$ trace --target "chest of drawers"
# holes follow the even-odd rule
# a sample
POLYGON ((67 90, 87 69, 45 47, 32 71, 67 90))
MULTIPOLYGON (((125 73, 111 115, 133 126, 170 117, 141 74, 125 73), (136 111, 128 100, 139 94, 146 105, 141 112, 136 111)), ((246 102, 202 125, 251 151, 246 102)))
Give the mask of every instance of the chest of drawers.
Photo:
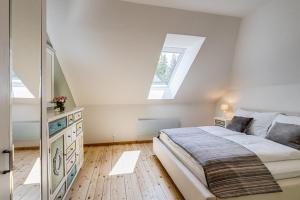
POLYGON ((48 117, 48 125, 49 147, 48 163, 49 167, 48 177, 49 183, 49 194, 50 200, 64 200, 74 181, 83 164, 84 159, 83 140, 84 129, 83 128, 83 120, 82 116, 83 108, 78 108, 69 112, 61 113, 54 113, 48 117))

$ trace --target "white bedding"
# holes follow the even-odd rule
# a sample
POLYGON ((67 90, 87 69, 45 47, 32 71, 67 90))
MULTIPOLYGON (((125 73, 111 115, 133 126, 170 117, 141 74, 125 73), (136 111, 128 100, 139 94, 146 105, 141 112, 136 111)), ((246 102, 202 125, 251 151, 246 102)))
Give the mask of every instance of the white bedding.
MULTIPOLYGON (((300 177, 300 151, 271 141, 260 137, 232 131, 221 127, 211 126, 204 127, 198 127, 210 133, 233 141, 240 144, 255 153, 262 161, 272 174, 275 180, 278 180, 290 178, 300 177)), ((165 134, 161 132, 160 139, 174 154, 178 159, 186 165, 190 170, 203 184, 207 186, 207 184, 203 169, 186 151, 176 144, 165 134)))

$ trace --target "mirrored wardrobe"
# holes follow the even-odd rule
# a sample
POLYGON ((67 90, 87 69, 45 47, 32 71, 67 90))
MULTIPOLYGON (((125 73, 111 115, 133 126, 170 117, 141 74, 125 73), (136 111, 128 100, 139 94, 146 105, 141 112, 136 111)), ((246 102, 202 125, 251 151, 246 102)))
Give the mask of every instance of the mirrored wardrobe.
POLYGON ((14 150, 12 181, 13 189, 12 196, 14 200, 39 200, 41 197, 41 161, 40 157, 41 147, 41 79, 42 53, 42 17, 41 0, 10 0, 10 43, 11 97, 11 116, 12 150, 14 150))
POLYGON ((0 135, 0 200, 38 200, 42 199, 61 200, 66 198, 83 164, 84 157, 83 146, 83 121, 82 114, 83 108, 77 108, 63 73, 55 51, 55 47, 48 36, 46 28, 46 0, 0 0, 0 7, 0 135))

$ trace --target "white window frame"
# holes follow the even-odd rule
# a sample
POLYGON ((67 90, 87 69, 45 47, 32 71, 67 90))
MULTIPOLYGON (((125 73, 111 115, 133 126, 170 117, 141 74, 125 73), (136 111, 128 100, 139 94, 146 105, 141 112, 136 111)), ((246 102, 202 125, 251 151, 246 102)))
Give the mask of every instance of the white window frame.
MULTIPOLYGON (((160 85, 156 83, 156 84, 152 81, 148 97, 149 100, 159 100, 174 99, 186 76, 195 59, 203 44, 206 38, 207 37, 185 35, 173 34, 167 34, 164 45, 161 52, 174 53, 180 53, 180 60, 176 64, 169 79, 168 84, 164 85, 160 85)), ((158 64, 155 68, 157 69, 158 64)), ((156 75, 154 73, 154 78, 156 75)))

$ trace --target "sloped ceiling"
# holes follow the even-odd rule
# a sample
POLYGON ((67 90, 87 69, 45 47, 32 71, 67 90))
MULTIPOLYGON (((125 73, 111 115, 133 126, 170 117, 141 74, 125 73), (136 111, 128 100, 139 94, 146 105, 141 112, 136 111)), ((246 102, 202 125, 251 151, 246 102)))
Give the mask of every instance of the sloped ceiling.
POLYGON ((258 7, 272 0, 122 0, 125 1, 149 5, 159 6, 172 8, 188 10, 193 11, 207 12, 208 13, 224 15, 240 17, 244 17, 249 14, 258 7))
POLYGON ((40 83, 41 61, 41 20, 40 1, 36 0, 29 0, 27 1, 12 1, 11 7, 12 11, 11 20, 11 43, 12 65, 12 69, 18 77, 25 85, 33 95, 35 98, 39 98, 40 94, 40 83))
POLYGON ((227 88, 237 34, 240 22, 240 18, 220 16, 209 14, 141 5, 115 0, 80 0, 74 1, 48 0, 47 10, 48 14, 47 18, 48 33, 74 97, 77 105, 126 104, 162 103, 156 100, 147 100, 149 91, 160 53, 167 33, 195 35, 208 37, 205 42, 174 100, 162 101, 167 103, 214 101, 220 97, 227 88))

